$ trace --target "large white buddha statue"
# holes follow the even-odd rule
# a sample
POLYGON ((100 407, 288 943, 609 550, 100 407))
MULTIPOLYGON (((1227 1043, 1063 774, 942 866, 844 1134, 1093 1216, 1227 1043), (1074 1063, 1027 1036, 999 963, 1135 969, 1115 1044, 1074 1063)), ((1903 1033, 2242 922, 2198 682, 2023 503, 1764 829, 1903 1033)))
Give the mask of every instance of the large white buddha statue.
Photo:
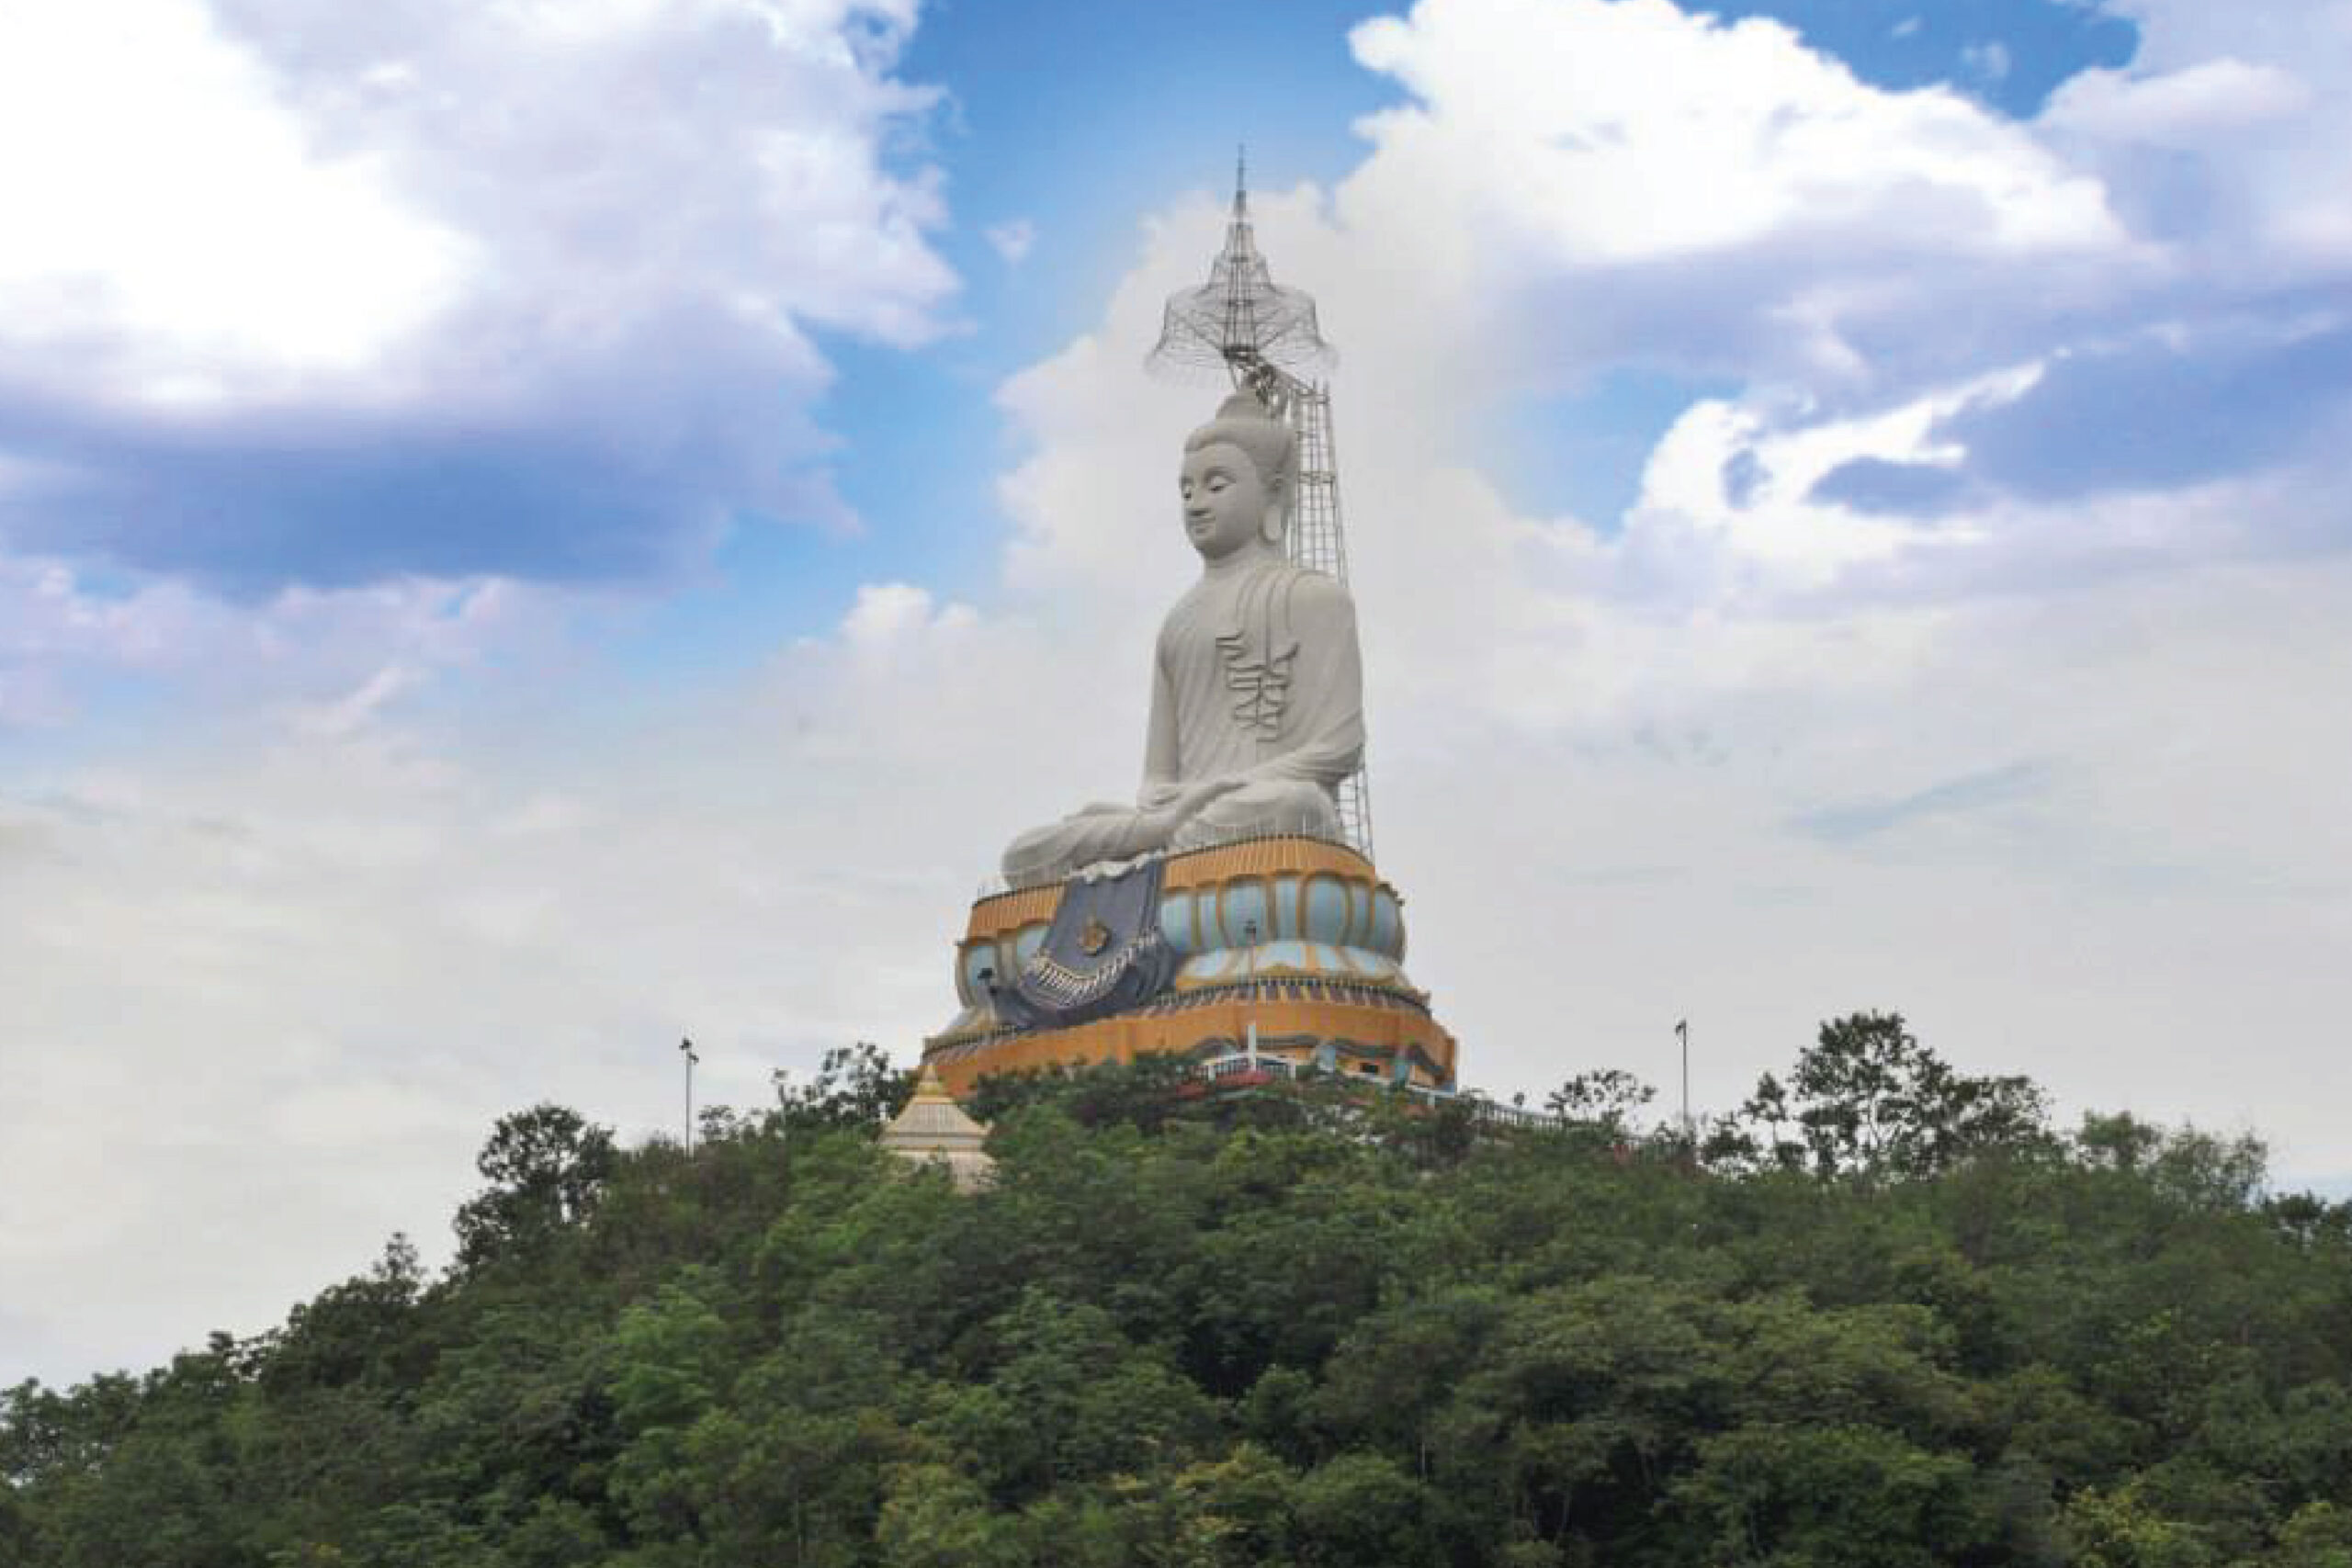
POLYGON ((1359 764, 1363 743, 1360 656, 1352 602, 1340 581, 1289 562, 1283 551, 1283 524, 1297 476, 1294 432, 1246 391, 1227 399, 1215 419, 1187 438, 1179 481, 1185 534, 1204 559, 1203 576, 1170 610, 1157 638, 1142 788, 1134 807, 1101 803, 1014 840, 1002 859, 1005 876, 1015 887, 1051 883, 1095 863, 1125 860, 1157 851, 1181 852, 1263 834, 1340 837, 1334 791, 1359 764))

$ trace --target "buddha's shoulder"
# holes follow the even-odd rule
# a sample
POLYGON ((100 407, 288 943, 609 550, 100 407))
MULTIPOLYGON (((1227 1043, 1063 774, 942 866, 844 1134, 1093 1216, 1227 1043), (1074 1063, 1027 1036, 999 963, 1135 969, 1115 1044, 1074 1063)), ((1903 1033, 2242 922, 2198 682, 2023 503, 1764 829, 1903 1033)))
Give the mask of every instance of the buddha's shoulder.
POLYGON ((1347 586, 1338 579, 1319 570, 1296 566, 1284 566, 1285 589, 1295 603, 1334 606, 1352 606, 1352 598, 1347 586))
POLYGON ((1284 566, 1282 589, 1286 607, 1294 618, 1337 620, 1353 616, 1353 600, 1346 585, 1334 577, 1320 570, 1302 567, 1284 566))
POLYGON ((1250 617, 1270 605, 1277 605, 1292 621, 1336 621, 1353 616, 1353 602, 1345 585, 1326 572, 1279 561, 1242 578, 1204 579, 1194 583, 1170 608, 1162 621, 1161 638, 1188 636, 1204 626, 1221 627, 1238 616, 1250 617))

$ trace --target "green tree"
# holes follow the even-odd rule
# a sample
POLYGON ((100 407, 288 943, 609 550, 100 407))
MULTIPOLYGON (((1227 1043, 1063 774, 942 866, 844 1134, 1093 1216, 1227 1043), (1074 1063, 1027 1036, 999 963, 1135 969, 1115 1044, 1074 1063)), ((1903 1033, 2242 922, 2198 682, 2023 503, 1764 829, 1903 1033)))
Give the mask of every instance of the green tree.
POLYGON ((997 1185, 969 1196, 877 1148, 882 1081, 847 1063, 808 1116, 729 1117, 693 1156, 667 1139, 629 1149, 545 1106, 502 1122, 469 1220, 476 1260, 432 1282, 402 1243, 256 1337, 220 1336, 154 1371, 0 1391, 0 1560, 12 1568, 854 1568, 945 1562, 1077 1568, 1675 1567, 1689 1563, 2352 1566, 2352 1240, 2333 1201, 2267 1193, 2260 1141, 2097 1116, 2060 1141, 2027 1116, 1997 1133, 1887 1020, 1837 1036, 1781 1118, 1792 1169, 1761 1152, 1699 1169, 1674 1152, 1569 1130, 1486 1127, 1452 1150, 1400 1103, 1311 1083, 1214 1102, 1138 1072, 1035 1079, 996 1121, 997 1185), (1851 1110, 1804 1125, 1797 1113, 1843 1096, 1851 1110))
POLYGON ((1127 1339, 1110 1314, 1092 1304, 1066 1302, 1033 1288, 989 1325, 986 1335, 1000 1348, 1000 1358, 986 1382, 962 1392, 935 1417, 932 1429, 976 1460, 997 1497, 1016 1506, 1069 1483, 1160 1470, 1211 1439, 1216 1427, 1214 1406, 1160 1353, 1127 1339))
POLYGON ((1385 1456, 1365 1451, 1340 1454, 1300 1478, 1292 1492, 1298 1562, 1316 1568, 1417 1568, 1443 1562, 1435 1524, 1435 1500, 1430 1489, 1385 1456))
POLYGON ((2223 1562, 2198 1524, 2166 1517, 2144 1503, 2135 1488, 2128 1485, 2110 1492, 2086 1490, 2073 1496, 2064 1513, 2064 1529, 2075 1568, 2210 1568, 2223 1562))
POLYGON ((814 1078, 797 1086, 780 1070, 774 1078, 778 1100, 777 1119, 786 1126, 804 1129, 872 1129, 894 1118, 911 1096, 916 1075, 911 1071, 893 1068, 881 1048, 864 1040, 847 1047, 828 1048, 814 1078))
POLYGON ((1176 1053, 1156 1053, 1124 1062, 1109 1062, 985 1076, 971 1097, 968 1107, 978 1119, 990 1122, 1017 1109, 1053 1105, 1083 1127, 1125 1124, 1153 1134, 1196 1110, 1198 1087, 1190 1060, 1176 1053))
POLYGON ((2352 1508, 2324 1500, 2311 1503, 2297 1511, 2280 1529, 2274 1551, 2265 1561, 2272 1568, 2352 1568, 2352 1508))
POLYGON ((418 1250, 404 1234, 395 1233, 368 1273, 329 1288, 310 1303, 296 1304, 261 1366, 265 1384, 273 1393, 288 1393, 296 1387, 334 1388, 356 1382, 413 1382, 420 1369, 413 1332, 416 1308, 425 1282, 418 1250))
POLYGON ((1702 1560, 1796 1568, 1930 1568, 1964 1561, 1993 1538, 1993 1521, 1964 1454, 1927 1451, 1896 1433, 1871 1427, 1759 1425, 1740 1427, 1702 1440, 1697 1465, 1675 1488, 1676 1506, 1700 1532, 1695 1542, 1702 1560))
POLYGON ((1915 1177, 1935 1173, 1988 1150, 2039 1147, 2046 1141, 2047 1096, 2023 1077, 1974 1077, 1958 1073, 1909 1032, 1900 1013, 1860 1012, 1822 1023, 1815 1043, 1801 1054, 1785 1084, 1768 1073, 1738 1113, 1743 1128, 1716 1139, 1710 1151, 1717 1157, 1745 1153, 1791 1168, 1803 1166, 1826 1178, 1845 1175, 1915 1177))
POLYGON ((735 1363, 727 1324, 709 1299, 718 1293, 718 1278, 707 1267, 691 1266, 661 1290, 655 1301, 625 1308, 612 1335, 609 1387, 614 1425, 625 1444, 613 1461, 609 1489, 641 1538, 661 1539, 698 1534, 697 1488, 689 1432, 716 1404, 735 1363))
POLYGON ((883 1568, 1015 1568, 1023 1559, 1012 1521, 991 1511, 985 1495, 972 1481, 945 1466, 933 1463, 909 1466, 900 1473, 881 1510, 875 1540, 883 1568))
POLYGON ((1626 1136, 1634 1131, 1634 1117, 1656 1099, 1656 1089, 1623 1069, 1608 1068, 1576 1074, 1546 1096, 1545 1109, 1566 1121, 1593 1125, 1614 1136, 1626 1136))
POLYGON ((505 1254, 533 1250, 551 1236, 582 1221, 594 1208, 616 1168, 616 1152, 609 1129, 594 1125, 568 1108, 545 1103, 501 1118, 477 1158, 478 1172, 492 1184, 460 1207, 455 1220, 460 1266, 473 1268, 505 1254))

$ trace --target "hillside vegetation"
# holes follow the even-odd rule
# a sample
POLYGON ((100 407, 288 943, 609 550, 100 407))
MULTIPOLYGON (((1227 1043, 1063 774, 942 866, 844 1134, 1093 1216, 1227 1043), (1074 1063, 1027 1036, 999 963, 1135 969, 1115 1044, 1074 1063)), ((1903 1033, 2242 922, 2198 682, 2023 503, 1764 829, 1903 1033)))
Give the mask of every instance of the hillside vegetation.
POLYGON ((1558 1129, 1506 1134, 1329 1086, 1207 1099, 1157 1065, 987 1087, 998 1182, 971 1197, 878 1151, 871 1132, 907 1088, 873 1053, 838 1055, 823 1080, 760 1115, 712 1114, 692 1156, 665 1142, 630 1149, 555 1106, 504 1118, 482 1152, 483 1190, 458 1214, 458 1261, 429 1279, 404 1240, 256 1339, 223 1337, 153 1372, 0 1394, 0 1562, 28 1568, 886 1568, 1668 1565, 2048 1564, 2352 1568, 2352 1210, 2266 1190, 2259 1145, 2106 1116, 2055 1133, 2031 1083, 1956 1075, 1887 1016, 1838 1021, 1739 1112, 1685 1137, 1640 1124, 1645 1091, 1608 1072, 1563 1086, 1558 1129))

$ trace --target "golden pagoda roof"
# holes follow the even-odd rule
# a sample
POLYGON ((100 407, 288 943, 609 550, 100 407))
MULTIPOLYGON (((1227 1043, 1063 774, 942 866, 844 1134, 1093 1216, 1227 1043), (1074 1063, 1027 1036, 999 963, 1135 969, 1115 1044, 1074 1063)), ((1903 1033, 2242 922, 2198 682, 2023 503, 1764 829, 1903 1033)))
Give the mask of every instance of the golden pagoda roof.
POLYGON ((914 1163, 944 1162, 957 1188, 968 1191, 982 1184, 993 1170, 993 1162, 983 1148, 988 1129, 962 1110, 933 1066, 925 1063, 908 1104, 885 1128, 878 1138, 883 1147, 914 1163))

